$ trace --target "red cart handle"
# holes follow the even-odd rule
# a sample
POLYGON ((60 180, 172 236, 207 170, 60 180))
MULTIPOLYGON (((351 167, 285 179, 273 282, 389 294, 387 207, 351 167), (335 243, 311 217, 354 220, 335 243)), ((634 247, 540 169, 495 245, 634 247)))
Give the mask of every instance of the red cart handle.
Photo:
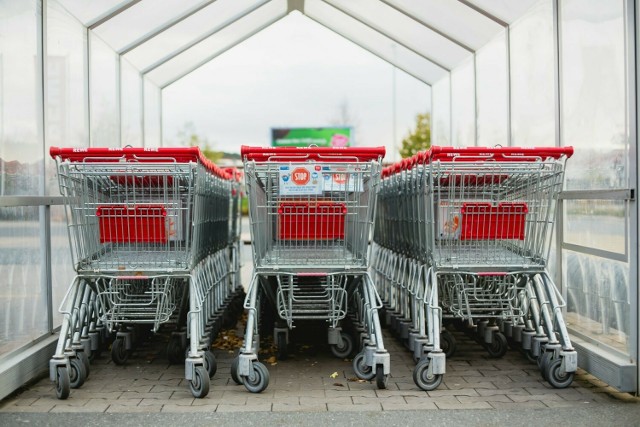
POLYGON ((532 161, 543 160, 551 158, 556 159, 563 157, 570 158, 573 154, 574 150, 572 146, 562 147, 449 147, 433 146, 423 155, 423 161, 427 162, 438 161, 476 161, 480 160, 499 161, 532 161))
POLYGON ((265 162, 270 161, 302 161, 306 160, 346 162, 356 159, 361 162, 376 160, 383 158, 386 152, 385 147, 381 146, 377 147, 256 147, 243 145, 241 148, 241 157, 247 161, 265 162))
POLYGON ((121 148, 70 148, 50 147, 50 154, 52 158, 58 157, 64 161, 89 163, 98 162, 119 162, 123 161, 132 162, 156 162, 167 159, 171 159, 177 163, 182 163, 197 162, 202 163, 204 167, 217 177, 227 180, 232 180, 234 176, 216 165, 204 156, 198 147, 172 147, 150 148, 129 147, 121 148))

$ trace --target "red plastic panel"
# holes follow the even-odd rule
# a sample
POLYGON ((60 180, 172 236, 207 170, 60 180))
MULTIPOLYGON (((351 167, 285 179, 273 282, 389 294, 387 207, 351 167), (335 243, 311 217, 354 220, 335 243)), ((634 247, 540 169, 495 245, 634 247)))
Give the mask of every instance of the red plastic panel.
POLYGON ((337 203, 329 202, 284 202, 280 204, 278 211, 278 238, 281 240, 331 240, 344 239, 344 226, 347 209, 344 203, 337 203))
POLYGON ((462 222, 460 240, 484 240, 509 239, 524 240, 525 236, 525 219, 528 212, 527 203, 509 202, 499 203, 496 207, 489 203, 479 202, 477 203, 463 203, 461 211, 462 222))
POLYGON ((166 243, 168 239, 166 220, 167 214, 165 207, 161 205, 152 205, 136 206, 132 207, 124 205, 102 205, 97 208, 96 214, 99 219, 100 243, 166 243))

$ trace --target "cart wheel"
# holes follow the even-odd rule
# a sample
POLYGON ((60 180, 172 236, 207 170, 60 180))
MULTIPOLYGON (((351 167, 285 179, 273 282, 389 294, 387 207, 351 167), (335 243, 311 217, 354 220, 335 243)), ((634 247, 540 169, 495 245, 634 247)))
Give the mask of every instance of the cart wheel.
POLYGON ((75 357, 69 359, 70 365, 70 369, 68 373, 70 387, 75 389, 81 387, 84 383, 87 376, 85 366, 81 360, 75 357))
POLYGON ((386 389, 387 387, 388 379, 389 375, 385 375, 384 372, 383 365, 377 365, 376 368, 376 385, 378 389, 386 389))
POLYGON ((372 380, 376 374, 373 370, 371 366, 365 364, 365 356, 364 352, 359 352, 354 358, 352 364, 355 373, 358 378, 365 380, 372 380))
POLYGON ((440 345, 441 349, 445 354, 447 358, 452 357, 455 352, 457 347, 457 343, 455 338, 452 333, 447 330, 443 330, 440 334, 440 345))
POLYGON ((547 373, 548 367, 550 364, 553 358, 554 352, 544 351, 538 359, 538 366, 540 370, 542 378, 547 381, 547 373))
POLYGON ((570 386, 574 378, 574 372, 561 372, 562 358, 553 359, 548 363, 547 368, 546 378, 550 385, 554 387, 559 389, 566 388, 570 386))
POLYGON ((56 368, 56 381, 55 385, 56 393, 57 398, 61 400, 67 399, 70 393, 70 378, 68 370, 66 366, 60 366, 56 368))
POLYGON ((505 335, 497 331, 493 336, 492 343, 487 344, 486 348, 491 358, 499 358, 503 357, 506 353, 508 349, 507 341, 505 335))
POLYGON ((189 387, 192 394, 195 398, 203 398, 208 394, 210 386, 210 380, 207 371, 204 366, 195 366, 194 377, 189 383, 189 387))
POLYGON ((343 359, 348 357, 352 354, 354 347, 353 339, 348 333, 341 332, 341 336, 342 344, 331 345, 331 352, 335 357, 343 359))
POLYGON ((239 377, 237 372, 239 363, 239 358, 237 357, 233 359, 230 370, 231 377, 234 382, 238 385, 244 384, 243 383, 241 377, 239 377))
POLYGON ((89 357, 86 352, 82 351, 78 351, 77 353, 76 351, 76 357, 83 363, 85 370, 86 374, 86 378, 88 378, 90 374, 90 361, 89 357))
POLYGON ((278 360, 286 360, 288 355, 288 350, 286 340, 286 334, 284 333, 279 333, 278 332, 276 340, 277 348, 277 353, 276 355, 278 360))
POLYGON ((430 359, 425 358, 415 366, 413 373, 413 378, 416 385, 421 389, 425 391, 432 391, 438 388, 442 382, 443 378, 443 374, 429 374, 428 370, 430 362, 430 359))
POLYGON ((537 357, 533 355, 532 351, 533 350, 529 349, 528 350, 521 347, 520 346, 520 350, 527 360, 531 363, 536 363, 537 365, 537 357))
POLYGON ((130 355, 128 350, 126 350, 125 345, 124 339, 120 338, 116 338, 112 344, 111 353, 112 359, 115 364, 120 365, 124 365, 127 361, 130 355))
POLYGON ((258 361, 252 363, 253 372, 249 376, 241 377, 245 386, 247 390, 253 393, 259 393, 265 390, 269 383, 269 372, 265 365, 258 361))
POLYGON ((179 338, 171 338, 167 345, 167 358, 170 364, 180 364, 184 363, 185 359, 185 353, 179 338))
POLYGON ((216 359, 214 355, 210 350, 206 350, 205 352, 204 350, 204 364, 209 376, 209 378, 213 378, 217 370, 217 363, 216 359))

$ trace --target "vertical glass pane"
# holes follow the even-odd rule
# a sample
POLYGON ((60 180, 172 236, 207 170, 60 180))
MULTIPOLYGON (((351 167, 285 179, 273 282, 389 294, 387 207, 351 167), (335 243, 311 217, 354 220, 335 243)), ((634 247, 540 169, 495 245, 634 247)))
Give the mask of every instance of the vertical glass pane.
POLYGON ((475 93, 474 70, 473 57, 464 64, 451 72, 452 134, 452 142, 453 146, 472 146, 476 145, 475 140, 475 93))
POLYGON ((440 80, 432 86, 433 94, 433 113, 432 122, 433 126, 432 133, 432 145, 451 146, 451 104, 450 79, 448 76, 440 80))
POLYGON ((120 147, 120 140, 118 106, 118 65, 117 56, 113 50, 109 47, 98 37, 91 33, 90 42, 90 85, 91 125, 91 146, 96 147, 120 147))
POLYGON ((140 73, 129 63, 125 59, 121 63, 121 90, 122 128, 122 146, 130 145, 135 146, 142 146, 142 79, 140 73))
POLYGON ((555 118, 553 12, 551 0, 543 0, 524 17, 511 27, 510 38, 512 118, 512 146, 555 146, 555 118))
POLYGON ((0 208, 0 273, 2 280, 2 292, 0 292, 0 357, 8 352, 28 343, 41 336, 47 332, 46 295, 42 292, 40 272, 41 257, 40 246, 40 232, 38 207, 26 207, 8 208, 0 208))
POLYGON ((41 115, 41 86, 37 79, 41 76, 37 69, 41 63, 38 57, 37 2, 33 0, 0 2, 0 196, 15 195, 40 195, 40 183, 43 158, 41 115))
POLYGON ((478 146, 508 145, 508 128, 507 124, 508 120, 507 106, 508 100, 507 85, 507 57, 506 38, 504 32, 476 53, 477 90, 477 104, 478 146))
POLYGON ((626 354, 633 352, 629 347, 629 341, 631 300, 628 264, 607 260, 601 258, 564 250, 563 252, 564 274, 563 281, 567 290, 567 310, 566 321, 571 329, 588 337, 595 338, 601 343, 626 354))
POLYGON ((562 78, 562 130, 563 144, 576 147, 574 156, 567 166, 567 187, 571 189, 592 189, 625 188, 629 187, 628 178, 629 141, 626 117, 627 89, 625 83, 624 1, 566 0, 561 3, 562 78))
POLYGON ((162 91, 154 84, 146 79, 144 79, 144 147, 160 147, 162 143, 161 114, 162 116, 162 91))
POLYGON ((563 237, 565 242, 624 254, 627 246, 627 232, 625 225, 628 214, 625 201, 597 200, 564 200, 564 222, 563 237))
MULTIPOLYGON (((47 13, 47 82, 46 141, 47 155, 49 147, 53 146, 74 147, 88 147, 88 130, 87 121, 88 113, 86 104, 87 94, 86 69, 86 30, 80 23, 61 7, 57 1, 47 1, 48 8, 47 13)), ((59 195, 58 184, 55 175, 55 162, 47 156, 46 164, 48 194, 59 195)))

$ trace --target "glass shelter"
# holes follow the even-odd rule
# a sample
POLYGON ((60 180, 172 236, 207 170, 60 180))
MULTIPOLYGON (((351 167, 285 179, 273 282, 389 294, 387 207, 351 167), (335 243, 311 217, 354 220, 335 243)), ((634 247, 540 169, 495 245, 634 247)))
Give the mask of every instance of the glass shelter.
POLYGON ((582 368, 622 391, 638 393, 639 310, 638 279, 638 83, 639 4, 629 0, 162 0, 115 0, 0 0, 0 379, 0 399, 46 370, 61 320, 58 307, 73 276, 64 215, 57 187, 54 162, 48 156, 49 146, 93 147, 163 146, 163 90, 276 22, 297 14, 332 31, 431 88, 432 144, 459 146, 575 146, 575 153, 566 170, 565 190, 561 193, 550 268, 566 302, 565 313, 582 368))

